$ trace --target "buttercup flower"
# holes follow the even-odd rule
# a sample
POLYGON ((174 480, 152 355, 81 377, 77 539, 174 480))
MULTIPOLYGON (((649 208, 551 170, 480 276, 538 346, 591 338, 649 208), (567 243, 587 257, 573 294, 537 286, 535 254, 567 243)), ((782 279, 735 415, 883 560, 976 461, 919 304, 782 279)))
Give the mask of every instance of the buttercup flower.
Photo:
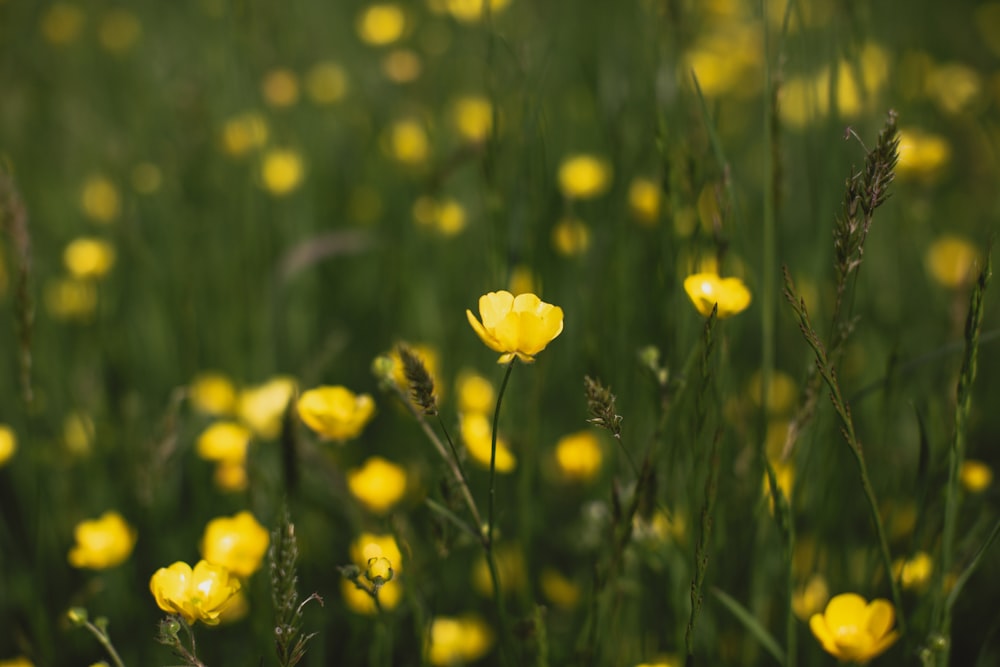
POLYGON ((492 130, 494 109, 489 100, 481 96, 464 96, 456 99, 452 104, 451 112, 454 127, 464 140, 474 143, 479 143, 485 140, 492 130))
MULTIPOLYGON (((460 420, 460 434, 468 452, 474 463, 485 468, 489 468, 492 448, 492 433, 489 416, 482 413, 470 413, 461 415, 460 420)), ((516 467, 516 459, 507 446, 503 438, 498 434, 496 446, 495 471, 499 473, 509 473, 516 467)))
POLYGON ((359 14, 356 23, 356 30, 362 41, 375 46, 383 46, 396 41, 402 37, 406 27, 406 17, 399 5, 392 3, 371 4, 359 14))
POLYGON ((894 609, 891 603, 883 599, 876 599, 869 603, 862 596, 852 593, 844 593, 831 598, 824 613, 814 614, 809 620, 810 629, 825 650, 839 660, 865 664, 889 648, 899 637, 898 631, 891 630, 894 622, 894 609))
POLYGON ((92 316, 97 306, 98 295, 95 285, 89 281, 72 278, 52 280, 45 285, 44 298, 47 311, 56 319, 65 320, 85 320, 92 316))
POLYGON ((17 440, 14 431, 8 426, 4 424, 0 424, 0 467, 6 464, 13 456, 16 452, 17 448, 17 440))
POLYGON ((261 93, 266 103, 273 107, 281 108, 293 106, 298 102, 300 85, 296 73, 290 69, 280 67, 271 69, 267 72, 261 82, 261 93))
POLYGON ((687 277, 684 282, 684 289, 698 311, 706 317, 710 315, 714 306, 718 304, 717 317, 721 319, 740 313, 748 307, 751 301, 751 294, 742 281, 736 277, 722 278, 712 273, 697 273, 687 277))
POLYGON ((188 396, 194 408, 200 412, 210 415, 223 415, 232 413, 235 409, 237 396, 235 388, 231 380, 226 376, 217 372, 204 372, 195 376, 188 388, 188 396))
POLYGON ((593 479, 599 474, 602 462, 602 452, 600 444, 596 436, 591 431, 583 431, 562 437, 556 445, 555 454, 556 462, 563 477, 568 480, 587 482, 593 479))
POLYGON ((220 621, 220 615, 229 605, 241 587, 239 580, 231 576, 226 568, 201 560, 192 568, 186 563, 178 561, 166 568, 161 568, 150 578, 150 589, 160 609, 168 613, 180 615, 189 625, 199 621, 209 625, 217 625, 220 621))
POLYGON ((640 177, 633 180, 630 185, 628 193, 628 202, 630 211, 637 221, 647 226, 655 225, 659 218, 661 203, 661 189, 659 185, 650 179, 640 177))
POLYGON ((133 13, 122 9, 113 9, 103 16, 100 23, 98 35, 101 46, 106 50, 111 53, 120 55, 128 51, 137 41, 141 35, 142 29, 141 22, 133 13))
POLYGON ((445 0, 444 3, 448 12, 457 20, 466 23, 472 23, 477 22, 482 19, 486 3, 489 2, 490 10, 493 16, 495 16, 506 8, 511 0, 445 0))
POLYGON ((290 149, 281 149, 275 148, 267 151, 263 156, 260 169, 261 179, 265 189, 275 196, 285 196, 296 190, 304 178, 305 167, 302 157, 298 152, 290 149))
POLYGON ((457 664, 469 664, 485 656, 494 642, 494 634, 488 625, 477 616, 451 617, 438 616, 432 620, 428 634, 427 657, 431 664, 440 667, 445 667, 457 664))
POLYGON ((375 405, 371 396, 367 394, 357 395, 343 386, 321 386, 303 393, 297 402, 297 408, 302 421, 321 437, 329 440, 344 441, 357 437, 374 415, 375 405))
POLYGON ((539 579, 540 588, 543 595, 554 605, 563 609, 571 609, 577 605, 582 594, 580 586, 555 569, 546 568, 541 571, 539 579))
POLYGON ((481 413, 485 414, 492 410, 495 404, 495 393, 492 383, 486 378, 471 371, 461 371, 456 381, 456 390, 459 406, 459 412, 464 413, 481 413))
POLYGON ((255 148, 260 148, 266 143, 269 136, 269 131, 267 121, 263 115, 256 111, 246 111, 230 118, 224 123, 222 131, 222 142, 224 150, 233 157, 240 157, 245 155, 255 148))
POLYGON ((515 297, 509 292, 501 290, 483 295, 479 300, 479 308, 482 324, 477 320, 470 310, 466 311, 468 321, 481 340, 490 348, 501 353, 498 363, 509 363, 516 357, 527 363, 534 362, 534 355, 542 350, 563 331, 563 312, 561 308, 541 301, 535 294, 527 293, 515 297))
POLYGON ((567 217, 559 220, 553 228, 552 233, 552 245, 560 255, 568 257, 577 256, 585 253, 590 244, 590 230, 582 220, 572 217, 567 217))
POLYGON ((366 460, 362 467, 349 470, 346 475, 349 490, 366 508, 377 514, 383 514, 393 507, 405 494, 407 481, 405 469, 379 456, 375 456, 366 460))
POLYGON ((991 485, 993 478, 993 473, 990 467, 982 461, 967 459, 962 464, 960 468, 959 475, 960 480, 964 488, 971 493, 980 493, 991 485))
POLYGON ((961 237, 953 235, 944 235, 933 242, 926 251, 925 258, 925 265, 932 278, 941 285, 947 288, 957 288, 967 284, 973 280, 976 274, 975 268, 979 260, 979 253, 975 246, 967 240, 961 237))
MULTIPOLYGON (((523 550, 515 543, 502 543, 495 551, 496 564, 499 576, 501 593, 509 593, 519 590, 525 585, 526 564, 523 550)), ((492 597, 494 591, 493 582, 485 555, 481 554, 474 563, 472 573, 472 584, 476 591, 487 597, 492 597)))
POLYGON ((196 444, 196 451, 201 458, 210 461, 219 462, 242 463, 246 457, 246 452, 251 436, 250 430, 238 423, 229 421, 217 421, 205 429, 198 438, 196 444))
POLYGON ((242 511, 231 517, 221 517, 211 520, 206 526, 201 543, 201 552, 204 559, 211 563, 223 566, 237 577, 246 578, 259 569, 269 543, 269 533, 255 518, 249 511, 242 511))
MULTIPOLYGON (((402 553, 394 537, 390 534, 377 534, 365 532, 352 542, 350 549, 352 562, 362 570, 362 576, 372 578, 381 577, 383 581, 380 585, 378 594, 379 604, 383 610, 391 610, 397 606, 402 596, 402 584, 398 576, 403 571, 403 562, 402 553), (391 568, 392 576, 388 576, 391 568)), ((370 593, 360 589, 352 582, 345 579, 341 585, 346 604, 355 613, 369 615, 377 613, 377 609, 370 593)))
POLYGON ((119 217, 121 206, 121 198, 117 187, 111 180, 101 174, 96 174, 87 179, 83 186, 81 194, 81 206, 85 215, 93 221, 102 224, 108 224, 115 221, 119 217))
POLYGON ((893 564, 893 576, 899 580, 903 588, 907 590, 915 590, 919 591, 925 589, 933 573, 933 561, 930 555, 920 550, 911 559, 897 559, 893 564))
POLYGON ((0 667, 34 667, 34 662, 23 656, 13 658, 4 660, 0 660, 0 667))
POLYGON ((286 376, 277 376, 260 385, 245 388, 239 394, 237 411, 241 419, 259 436, 266 439, 275 438, 280 432, 282 419, 295 390, 295 380, 286 376))
POLYGON ((335 103, 344 97, 348 88, 348 79, 344 68, 335 62, 323 61, 313 66, 306 75, 305 82, 306 92, 314 103, 321 105, 327 105, 335 103))
POLYGON ((76 239, 67 245, 63 254, 64 265, 73 277, 80 279, 95 279, 100 278, 107 274, 114 264, 116 255, 114 246, 102 239, 85 237, 76 239))
POLYGON ((580 199, 587 199, 599 196, 605 192, 610 184, 612 171, 610 165, 604 160, 595 156, 586 154, 569 156, 559 165, 558 178, 560 189, 566 197, 580 199))
POLYGON ((120 514, 114 511, 107 511, 99 519, 82 521, 74 528, 75 542, 68 555, 69 563, 75 568, 104 569, 118 565, 127 559, 131 553, 136 540, 136 533, 120 514))
POLYGON ((813 574, 806 583, 796 588, 793 592, 791 604, 794 613, 799 619, 806 621, 814 614, 820 613, 829 600, 829 592, 827 583, 824 577, 818 574, 813 574))

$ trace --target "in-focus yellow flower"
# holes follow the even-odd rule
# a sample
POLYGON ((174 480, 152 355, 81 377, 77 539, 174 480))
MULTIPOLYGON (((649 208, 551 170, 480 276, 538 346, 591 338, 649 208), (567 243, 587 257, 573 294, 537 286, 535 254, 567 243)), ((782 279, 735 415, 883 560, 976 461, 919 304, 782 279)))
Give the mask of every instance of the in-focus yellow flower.
POLYGON ((120 8, 111 10, 101 18, 98 35, 100 44, 106 51, 118 55, 125 53, 131 49, 141 36, 142 28, 141 21, 131 12, 120 8))
POLYGON ((564 159, 558 168, 558 180, 561 191, 567 198, 587 199, 596 197, 604 193, 608 188, 611 182, 612 170, 610 164, 605 160, 596 156, 587 154, 576 154, 564 159))
POLYGON ((549 568, 544 568, 539 577, 539 584, 542 593, 549 602, 562 609, 571 609, 577 606, 581 597, 581 589, 579 585, 555 569, 549 568))
POLYGON ((200 412, 210 415, 225 415, 232 414, 236 407, 237 397, 235 386, 231 380, 223 374, 217 372, 207 371, 195 376, 188 388, 188 396, 193 407, 200 412))
POLYGON ((933 561, 930 555, 920 550, 909 559, 898 559, 893 562, 893 575, 900 583, 904 589, 920 591, 925 590, 933 573, 933 561))
POLYGON ((269 544, 269 533, 249 511, 242 511, 230 517, 219 517, 212 520, 206 525, 201 542, 201 554, 206 561, 224 567, 237 577, 246 578, 259 569, 269 544))
POLYGON ((246 458, 246 452, 251 436, 251 431, 241 424, 231 421, 216 421, 207 427, 199 436, 196 443, 196 450, 199 456, 205 460, 217 462, 243 463, 246 458))
MULTIPOLYGON (((468 23, 478 22, 482 19, 487 0, 444 0, 448 12, 452 17, 461 22, 468 23)), ((502 11, 510 4, 510 0, 488 0, 491 13, 494 16, 502 11)))
POLYGON ((379 534, 368 532, 363 532, 351 543, 350 550, 352 562, 365 569, 371 560, 383 558, 388 560, 395 573, 399 575, 403 570, 403 562, 402 553, 393 535, 389 534, 379 534))
POLYGON ((379 456, 374 456, 367 459, 361 467, 349 470, 346 475, 348 488, 352 494, 370 511, 377 514, 384 514, 399 502, 405 494, 407 485, 406 473, 403 468, 379 456))
POLYGON ((586 482, 593 480, 599 473, 602 465, 602 449, 600 443, 592 431, 581 431, 563 437, 558 442, 555 449, 555 459, 561 475, 568 480, 586 482))
POLYGON ((750 292, 738 277, 722 278, 713 273, 697 273, 687 277, 684 282, 684 289, 699 313, 706 317, 710 315, 714 306, 718 304, 717 317, 721 319, 740 313, 748 307, 751 301, 751 296, 750 292))
POLYGON ((260 176, 265 189, 273 195, 281 197, 289 194, 298 188, 304 178, 305 172, 305 166, 301 156, 296 150, 275 148, 267 150, 262 158, 260 176))
POLYGON ((137 537, 135 531, 117 511, 107 511, 99 519, 81 521, 74 529, 75 543, 68 555, 69 563, 75 568, 104 569, 116 566, 125 561, 132 552, 137 537))
POLYGON ((472 143, 480 143, 486 140, 492 132, 494 108, 487 98, 480 96, 463 96, 454 100, 451 107, 452 122, 459 135, 465 140, 472 143))
POLYGON ((0 468, 8 463, 17 451, 17 440, 15 432, 7 424, 0 424, 0 468))
MULTIPOLYGON (((492 434, 489 416, 481 413, 469 413, 460 416, 460 436, 473 462, 482 467, 486 468, 490 466, 492 443, 492 434)), ((516 459, 511 452, 502 436, 498 434, 496 446, 495 471, 499 473, 510 473, 516 466, 516 459)))
POLYGON ((488 625, 477 616, 468 615, 461 617, 451 617, 437 616, 431 622, 426 650, 428 662, 437 667, 446 667, 462 664, 470 664, 480 659, 488 653, 494 642, 494 633, 488 625))
POLYGON ((466 370, 461 372, 456 381, 456 391, 458 398, 458 408, 460 413, 473 413, 486 414, 495 407, 495 393, 492 383, 484 377, 474 372, 466 370))
POLYGON ((277 67, 266 72, 260 84, 261 93, 265 101, 269 106, 277 108, 285 108, 293 106, 297 103, 300 95, 300 88, 298 78, 295 72, 287 68, 277 67))
POLYGON ((160 609, 168 613, 180 615, 189 625, 199 621, 209 625, 217 625, 220 621, 220 615, 230 604, 241 587, 239 580, 231 575, 226 568, 201 560, 192 568, 186 563, 178 561, 166 568, 161 568, 150 578, 150 589, 160 609))
POLYGON ((374 415, 375 405, 371 396, 367 394, 356 394, 345 387, 339 386, 321 386, 304 392, 300 397, 297 404, 298 412, 303 422, 322 438, 341 442, 358 437, 364 428, 374 415))
POLYGON ((813 615, 822 612, 829 599, 829 591, 825 578, 819 574, 813 574, 806 583, 796 588, 793 592, 791 604, 793 612, 800 620, 807 622, 813 615))
POLYGON ((306 93, 315 104, 322 105, 328 105, 336 103, 346 95, 348 88, 348 78, 346 72, 342 66, 335 62, 329 61, 324 61, 315 64, 306 74, 305 83, 306 93))
POLYGON ((628 202, 630 213, 640 223, 646 226, 655 225, 659 219, 662 195, 660 186, 650 179, 637 177, 630 184, 628 194, 628 202))
MULTIPOLYGON (((384 580, 379 589, 379 604, 383 610, 391 610, 397 606, 402 596, 402 583, 398 576, 403 570, 403 562, 402 553, 394 537, 390 534, 379 534, 364 532, 350 544, 351 561, 370 577, 380 576, 384 580), (387 575, 391 568, 392 576, 387 575)), ((356 613, 370 616, 378 612, 370 593, 360 589, 352 582, 345 579, 341 585, 346 605, 356 613)))
POLYGON ((962 462, 959 473, 960 482, 967 491, 971 493, 981 493, 992 484, 993 477, 993 473, 990 467, 982 461, 976 460, 968 459, 962 462))
POLYGON ((899 632, 891 629, 894 623, 894 606, 885 599, 876 599, 869 603, 862 596, 852 593, 843 593, 832 598, 823 613, 814 614, 809 621, 810 629, 825 650, 839 660, 864 664, 885 651, 899 638, 899 632))
POLYGON ((390 44, 400 39, 403 35, 406 28, 406 17, 401 7, 394 3, 378 3, 367 6, 359 15, 355 25, 357 33, 363 42, 376 46, 382 46, 390 44))
POLYGON ((419 55, 411 49, 397 48, 386 54, 382 60, 382 71, 389 80, 399 84, 409 83, 419 78, 423 68, 422 61, 419 55))
POLYGON ((222 131, 222 144, 225 152, 234 157, 241 157, 253 150, 265 145, 269 136, 269 130, 266 118, 261 113, 254 111, 246 111, 230 118, 225 121, 222 131))
POLYGON ((558 254, 568 257, 578 256, 586 252, 590 244, 590 231, 587 225, 580 219, 573 217, 564 217, 557 222, 552 231, 552 244, 558 254))
POLYGON ((898 161, 896 170, 900 177, 905 178, 911 177, 922 182, 932 182, 938 177, 950 160, 951 154, 951 146, 944 137, 923 131, 917 128, 901 128, 899 132, 898 161))
POLYGON ((113 222, 118 218, 121 208, 121 200, 118 188, 112 181, 105 176, 98 174, 90 177, 85 181, 81 191, 81 207, 85 215, 94 222, 102 224, 108 224, 113 222))
POLYGON ((111 269, 115 262, 116 255, 114 246, 107 241, 102 239, 87 237, 80 237, 68 244, 64 250, 63 257, 64 264, 72 276, 79 279, 95 279, 103 277, 111 269))
POLYGON ((159 190, 162 183, 162 174, 160 168, 156 165, 150 162, 140 162, 133 167, 130 174, 131 182, 134 190, 141 194, 149 195, 159 190))
POLYGON ((45 285, 44 298, 46 309, 53 318, 61 320, 87 320, 93 315, 97 307, 98 296, 96 287, 92 282, 71 278, 52 280, 45 285))
MULTIPOLYGON (((495 551, 496 566, 498 571, 500 588, 503 593, 511 593, 521 589, 525 584, 525 577, 526 567, 523 550, 515 543, 502 543, 495 551)), ((493 582, 485 555, 480 554, 474 564, 472 572, 472 584, 476 591, 487 597, 492 597, 494 591, 493 582)))
POLYGON ((467 318, 474 331, 489 348, 501 353, 498 363, 504 364, 512 361, 515 357, 527 363, 533 362, 535 356, 563 331, 563 312, 560 307, 541 301, 535 294, 525 293, 515 297, 509 292, 501 290, 483 295, 479 300, 479 309, 482 323, 476 319, 470 310, 466 310, 467 318))
POLYGON ((405 119, 396 122, 389 128, 384 136, 384 146, 389 156, 405 166, 415 167, 425 163, 430 153, 430 146, 426 131, 419 121, 412 119, 405 119))
POLYGON ((63 2, 56 2, 49 7, 42 16, 40 26, 43 37, 50 43, 56 45, 64 45, 72 43, 78 38, 85 21, 85 16, 82 10, 74 4, 63 2))
POLYGON ((245 388, 239 393, 237 410, 240 418, 259 436, 268 440, 279 436, 283 416, 295 392, 295 380, 287 376, 275 376, 263 384, 245 388))
POLYGON ((929 247, 925 255, 925 265, 932 278, 942 286, 953 289, 967 285, 975 278, 975 270, 980 257, 977 248, 970 242, 964 238, 954 235, 946 234, 935 240, 929 247))

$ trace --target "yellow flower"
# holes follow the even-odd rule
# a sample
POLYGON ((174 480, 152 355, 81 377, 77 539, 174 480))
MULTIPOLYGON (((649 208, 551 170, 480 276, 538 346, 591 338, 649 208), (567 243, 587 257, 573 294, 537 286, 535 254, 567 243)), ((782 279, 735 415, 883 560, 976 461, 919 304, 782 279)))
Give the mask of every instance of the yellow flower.
MULTIPOLYGON (((346 605, 352 612, 362 615, 372 616, 378 614, 378 609, 369 591, 359 589, 351 580, 343 579, 341 585, 342 594, 346 605)), ((378 594, 379 604, 383 610, 391 610, 397 607, 402 598, 403 586, 400 579, 395 577, 380 586, 378 594)))
POLYGON ((927 74, 925 82, 925 92, 945 113, 958 114, 968 110, 976 105, 983 89, 982 77, 976 70, 962 63, 950 63, 934 66, 927 74))
POLYGON ((23 656, 19 656, 14 658, 4 660, 0 660, 0 667, 34 667, 34 662, 23 656))
MULTIPOLYGON (((443 385, 440 379, 440 357, 436 350, 428 345, 407 343, 410 352, 422 361, 433 382, 435 396, 439 399, 443 385)), ((409 383, 406 377, 404 365, 399 355, 398 348, 394 347, 387 356, 391 363, 391 373, 393 382, 403 390, 404 394, 409 395, 409 383)))
POLYGON ((82 521, 74 528, 75 542, 68 555, 69 563, 75 568, 102 569, 113 567, 125 561, 131 553, 136 540, 136 533, 120 514, 114 511, 107 511, 99 519, 82 521))
POLYGON ((563 331, 563 312, 561 308, 541 301, 535 294, 525 293, 514 297, 511 293, 502 290, 482 295, 479 300, 479 309, 482 323, 476 319, 470 310, 466 310, 467 318, 474 331, 489 348, 502 353, 497 363, 509 363, 516 357, 527 363, 533 362, 536 354, 545 349, 548 344, 563 331))
POLYGON ((662 195, 660 186, 650 179, 638 177, 634 179, 630 185, 628 193, 628 202, 630 212, 637 221, 647 226, 655 225, 659 219, 662 195))
POLYGON ((468 142, 475 143, 480 143, 486 140, 492 132, 494 108, 487 98, 480 96, 464 96, 458 98, 452 103, 451 112, 453 124, 459 135, 468 142))
MULTIPOLYGON (((480 21, 483 15, 485 8, 486 0, 444 0, 447 10, 456 20, 466 23, 472 23, 480 21)), ((491 13, 494 16, 505 9, 509 4, 511 0, 488 0, 491 13)))
POLYGON ((406 472, 403 468, 379 456, 372 456, 359 468, 350 469, 346 474, 348 489, 367 509, 376 514, 384 514, 403 498, 407 484, 406 472))
POLYGON ((262 384, 245 388, 240 392, 237 403, 237 411, 243 422, 262 438, 271 439, 279 436, 283 416, 295 392, 295 380, 286 376, 277 376, 262 384))
POLYGON ((636 667, 682 667, 683 663, 678 657, 671 655, 665 655, 655 658, 653 662, 643 663, 636 664, 636 667))
POLYGON ((346 72, 338 63, 327 61, 316 63, 306 74, 305 85, 307 94, 314 103, 321 105, 327 105, 334 104, 345 96, 348 88, 348 81, 346 72))
POLYGON ((478 617, 469 615, 461 617, 450 617, 438 616, 431 621, 426 652, 428 661, 437 667, 447 667, 458 664, 471 664, 486 655, 494 643, 494 635, 490 627, 478 617))
POLYGON ((103 16, 100 23, 98 36, 101 46, 107 51, 114 54, 122 54, 128 51, 138 40, 142 31, 142 27, 138 18, 132 13, 123 9, 113 9, 103 16))
POLYGON ((223 608, 219 616, 219 620, 220 624, 230 624, 235 623, 243 619, 249 614, 250 606, 250 602, 246 594, 245 590, 241 588, 233 597, 229 603, 223 608))
POLYGON ((84 183, 81 194, 81 206, 85 215, 93 221, 102 224, 108 224, 114 222, 120 214, 121 202, 118 189, 112 181, 103 175, 98 174, 90 177, 84 183))
POLYGON ((456 383, 456 388, 459 404, 458 408, 460 413, 478 413, 485 414, 494 408, 495 394, 492 383, 486 378, 471 371, 464 371, 459 374, 456 383))
POLYGON ((217 462, 213 477, 214 482, 219 489, 225 492, 238 492, 246 489, 249 482, 246 465, 244 461, 234 461, 222 460, 217 462))
POLYGON ((969 459, 962 462, 959 473, 961 483, 966 490, 971 493, 980 493, 991 485, 993 478, 993 473, 990 467, 981 461, 969 459))
MULTIPOLYGON (((785 499, 785 502, 790 504, 792 499, 791 497, 795 476, 794 465, 790 462, 772 461, 776 482, 778 487, 785 499)), ((763 473, 763 495, 767 498, 769 505, 769 509, 773 514, 774 508, 774 500, 771 494, 770 483, 766 471, 763 473)))
POLYGON ((604 159, 588 154, 577 154, 564 159, 559 167, 558 178, 560 189, 567 198, 586 199, 596 197, 604 193, 610 185, 612 173, 611 167, 604 159))
POLYGON ((369 563, 374 559, 384 559, 388 560, 395 573, 399 575, 403 570, 403 562, 402 553, 393 535, 389 534, 379 534, 368 532, 363 532, 351 543, 350 550, 352 562, 363 568, 367 568, 369 563))
POLYGON ((951 159, 951 147, 947 140, 942 136, 925 132, 916 128, 901 128, 899 132, 898 161, 896 171, 903 178, 912 177, 922 182, 931 182, 937 178, 951 159))
MULTIPOLYGON (((492 441, 492 433, 489 418, 483 413, 471 413, 460 416, 460 435, 473 462, 482 467, 488 468, 490 464, 492 441)), ((516 467, 516 459, 507 446, 503 438, 498 434, 496 448, 495 470, 499 473, 509 473, 516 467)))
POLYGON ((975 278, 975 268, 979 260, 979 253, 975 246, 964 238, 954 235, 946 234, 935 240, 929 247, 925 255, 925 265, 932 278, 941 285, 947 288, 957 288, 968 284, 975 278))
POLYGON ((7 424, 0 424, 0 467, 3 467, 13 457, 17 450, 17 440, 14 432, 7 424))
POLYGON ((398 48, 393 50, 386 54, 382 61, 382 69, 387 78, 396 83, 408 83, 416 80, 422 72, 422 61, 417 53, 409 49, 398 48))
POLYGON ((206 428, 199 436, 196 443, 196 451, 201 458, 213 462, 243 463, 251 436, 251 431, 241 424, 230 421, 216 421, 206 428))
POLYGON ((83 412, 75 411, 66 416, 63 423, 63 438, 67 451, 74 455, 83 456, 90 453, 95 439, 95 429, 93 421, 90 416, 83 412))
POLYGON ((249 511, 242 511, 230 517, 219 517, 212 520, 206 525, 201 542, 201 552, 204 559, 209 562, 224 567, 237 577, 246 578, 259 569, 269 543, 269 533, 255 518, 249 511))
POLYGON ((929 554, 920 550, 909 560, 897 559, 893 564, 893 576, 898 579, 904 589, 921 591, 926 588, 933 573, 933 562, 929 554))
POLYGON ((229 605, 241 587, 238 579, 231 576, 226 568, 201 560, 192 568, 186 563, 179 561, 166 568, 161 568, 150 578, 150 589, 160 609, 168 613, 180 615, 190 624, 200 621, 208 625, 217 625, 220 621, 220 615, 229 605))
POLYGON ((391 44, 401 38, 406 28, 406 18, 404 12, 396 3, 379 3, 370 5, 359 14, 355 26, 359 37, 365 42, 371 45, 380 46, 391 44))
POLYGON ((810 629, 825 650, 839 660, 864 664, 888 649, 899 637, 898 631, 891 631, 894 621, 894 609, 891 603, 883 599, 876 599, 869 603, 862 596, 852 593, 843 593, 832 598, 823 613, 814 614, 809 621, 810 629))
POLYGON ((466 225, 466 215, 464 207, 457 201, 451 198, 436 199, 426 196, 422 196, 415 201, 412 211, 415 221, 421 226, 431 228, 446 237, 454 236, 463 230, 466 225))
POLYGON ((285 108, 293 106, 298 102, 300 87, 296 73, 289 69, 278 67, 266 72, 261 82, 261 93, 266 103, 270 106, 278 108, 285 108))
POLYGON ((560 255, 567 257, 577 256, 585 253, 590 244, 590 230, 583 221, 573 217, 566 217, 559 220, 552 230, 552 245, 560 255))
POLYGON ((73 277, 79 279, 95 279, 104 277, 114 264, 116 255, 114 246, 102 239, 85 237, 81 237, 68 244, 64 250, 63 257, 64 265, 73 277))
POLYGON ((222 131, 222 143, 224 151, 234 157, 240 157, 245 155, 253 149, 261 147, 266 144, 269 134, 267 122, 263 115, 255 111, 247 111, 232 117, 225 121, 222 131))
POLYGON ((374 417, 375 405, 371 396, 367 394, 357 394, 342 386, 321 386, 302 393, 297 404, 298 412, 303 422, 322 438, 341 442, 358 437, 365 426, 374 417))
POLYGON ((404 165, 412 167, 421 165, 427 160, 430 150, 430 145, 425 129, 419 121, 411 119, 405 119, 395 122, 387 131, 384 138, 384 143, 387 153, 394 159, 404 165))
POLYGON ((829 592, 826 580, 822 575, 813 574, 804 585, 797 587, 793 593, 791 602, 793 612, 800 620, 807 621, 813 615, 822 611, 829 599, 829 592))
POLYGON ((289 149, 276 149, 270 149, 264 154, 261 165, 261 177, 264 187, 274 196, 284 196, 289 194, 299 187, 304 177, 305 167, 301 155, 296 151, 289 149))
MULTIPOLYGON (((510 543, 503 543, 495 551, 495 556, 501 592, 508 593, 519 590, 524 586, 526 566, 523 551, 518 545, 510 543)), ((475 590, 484 596, 493 597, 493 582, 485 555, 480 554, 474 564, 472 574, 472 583, 475 590)))
POLYGON ((196 375, 188 389, 188 396, 194 408, 200 412, 210 415, 222 415, 231 414, 235 409, 237 397, 235 388, 231 380, 223 374, 209 371, 196 375))
MULTIPOLYGON (((775 415, 787 414, 795 408, 798 397, 798 389, 795 381, 790 375, 776 369, 771 376, 768 391, 768 410, 770 414, 775 415)), ((763 380, 761 372, 757 371, 750 379, 748 390, 751 400, 759 407, 762 403, 762 386, 763 380)))
POLYGON ((578 603, 581 596, 581 590, 579 585, 558 571, 551 568, 546 568, 541 571, 539 581, 541 592, 554 605, 563 609, 573 609, 578 603))
POLYGON ((63 45, 75 42, 81 31, 86 18, 83 11, 74 4, 63 2, 56 2, 42 16, 40 26, 44 38, 53 45, 63 45))
POLYGON ((740 313, 748 307, 751 301, 751 294, 742 281, 738 278, 732 277, 724 279, 713 273, 697 273, 687 277, 684 282, 684 289, 698 311, 705 316, 710 316, 714 306, 718 303, 718 318, 722 319, 740 313))
MULTIPOLYGON (((398 576, 403 570, 403 562, 402 553, 394 537, 390 534, 379 534, 364 532, 350 544, 351 561, 366 574, 372 577, 380 576, 384 580, 379 589, 379 603, 383 610, 391 610, 397 606, 402 596, 402 584, 398 576), (388 576, 391 568, 392 576, 388 576)), ((371 595, 367 591, 358 589, 354 583, 345 579, 342 584, 342 590, 346 605, 357 614, 372 615, 378 612, 371 595)))
POLYGON ((93 283, 72 278, 52 280, 45 285, 44 299, 47 311, 56 319, 63 320, 88 320, 96 311, 98 297, 96 288, 93 283))
POLYGON ((580 432, 565 436, 559 440, 556 446, 555 453, 556 462, 563 477, 568 480, 585 482, 590 481, 599 474, 602 463, 602 449, 596 436, 591 431, 580 431, 580 432))
POLYGON ((531 269, 527 265, 519 264, 511 268, 508 284, 508 291, 515 295, 536 292, 538 283, 531 269))

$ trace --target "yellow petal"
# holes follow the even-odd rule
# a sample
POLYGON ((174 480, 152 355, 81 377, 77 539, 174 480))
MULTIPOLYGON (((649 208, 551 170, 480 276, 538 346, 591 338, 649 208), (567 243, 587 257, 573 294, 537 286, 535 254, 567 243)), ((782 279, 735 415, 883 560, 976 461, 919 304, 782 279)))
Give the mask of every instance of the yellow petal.
POLYGON ((867 614, 867 603, 861 596, 853 593, 843 593, 831 599, 825 611, 825 619, 828 626, 835 632, 838 627, 861 625, 867 614))
POLYGON ((869 633, 875 638, 882 638, 891 628, 894 621, 894 606, 886 600, 882 599, 875 599, 868 605, 866 610, 867 618, 864 625, 869 633))
POLYGON ((479 308, 483 326, 488 330, 494 329, 500 322, 511 310, 515 299, 512 294, 504 290, 487 293, 479 298, 479 308))
POLYGON ((475 317, 468 308, 466 311, 468 321, 477 335, 489 348, 499 352, 504 352, 505 350, 491 333, 487 331, 479 321, 475 317))

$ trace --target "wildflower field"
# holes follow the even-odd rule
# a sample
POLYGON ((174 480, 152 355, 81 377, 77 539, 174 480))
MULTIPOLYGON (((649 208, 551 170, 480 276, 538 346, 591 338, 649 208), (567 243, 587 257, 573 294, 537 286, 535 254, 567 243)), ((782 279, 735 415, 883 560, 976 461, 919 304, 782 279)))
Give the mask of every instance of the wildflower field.
POLYGON ((989 266, 1000 213, 1000 2, 784 0, 487 1, 0 0, 0 665, 653 666, 1000 665, 1000 491, 1000 297, 989 266))

